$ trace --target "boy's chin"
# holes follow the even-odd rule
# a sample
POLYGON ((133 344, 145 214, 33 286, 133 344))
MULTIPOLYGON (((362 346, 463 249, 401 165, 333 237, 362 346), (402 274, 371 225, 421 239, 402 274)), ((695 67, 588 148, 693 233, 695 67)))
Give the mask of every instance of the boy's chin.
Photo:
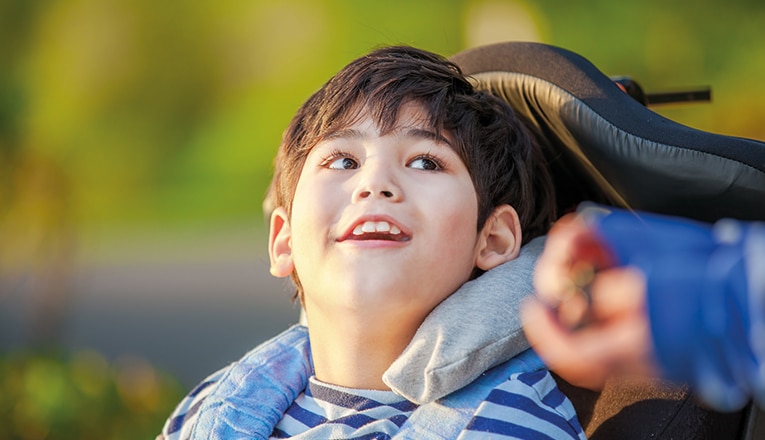
POLYGON ((385 315, 396 316, 402 314, 418 316, 423 314, 422 319, 434 307, 448 295, 437 295, 432 292, 425 291, 422 287, 424 280, 406 283, 392 277, 377 279, 369 277, 365 279, 345 284, 343 289, 337 289, 331 296, 329 300, 333 302, 333 308, 344 309, 346 313, 351 313, 363 315, 381 316, 385 315))

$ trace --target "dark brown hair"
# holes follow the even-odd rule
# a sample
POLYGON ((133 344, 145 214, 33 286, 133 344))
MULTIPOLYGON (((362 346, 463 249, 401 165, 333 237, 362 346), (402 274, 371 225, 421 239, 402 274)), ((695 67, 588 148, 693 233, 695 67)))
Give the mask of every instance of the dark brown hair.
MULTIPOLYGON (((399 110, 404 103, 413 102, 422 105, 429 118, 428 123, 437 134, 446 130, 454 141, 453 147, 467 167, 476 191, 478 203, 477 230, 481 229, 495 208, 508 203, 518 212, 523 233, 523 244, 535 237, 546 233, 555 217, 555 199, 551 179, 541 151, 529 132, 507 103, 489 93, 476 90, 462 74, 459 67, 439 55, 407 46, 393 46, 376 50, 353 61, 335 75, 301 106, 285 132, 275 160, 274 176, 265 205, 266 212, 277 206, 283 206, 291 217, 294 194, 306 158, 313 147, 328 136, 353 124, 361 115, 369 115, 383 134, 395 127, 399 110)), ((300 291, 298 277, 293 277, 300 291)))

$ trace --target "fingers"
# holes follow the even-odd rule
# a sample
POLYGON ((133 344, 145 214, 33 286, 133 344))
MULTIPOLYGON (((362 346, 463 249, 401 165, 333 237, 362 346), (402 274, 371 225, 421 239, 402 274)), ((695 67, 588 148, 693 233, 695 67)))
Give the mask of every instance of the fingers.
POLYGON ((545 304, 533 299, 523 304, 521 313, 527 338, 532 346, 550 368, 570 383, 581 387, 598 390, 614 374, 656 375, 653 359, 650 332, 644 305, 644 279, 640 272, 632 268, 614 268, 599 273, 593 281, 590 320, 586 326, 575 329, 562 322, 557 311, 553 311, 545 304))
POLYGON ((582 352, 583 347, 588 348, 587 340, 583 345, 580 337, 571 333, 569 329, 561 326, 555 314, 547 306, 532 298, 523 303, 521 310, 521 315, 524 325, 524 330, 530 344, 547 365, 551 369, 570 383, 580 387, 596 390, 600 390, 610 374, 603 366, 607 363, 600 361, 595 357, 603 355, 596 350, 594 356, 582 352))
POLYGON ((645 281, 641 272, 634 268, 612 267, 615 261, 608 248, 579 215, 569 214, 558 221, 549 233, 545 248, 536 265, 534 279, 537 297, 524 303, 521 310, 524 327, 529 342, 552 370, 574 385, 597 390, 614 374, 651 374, 655 372, 649 326, 645 310, 645 281))
POLYGON ((597 321, 606 321, 619 319, 623 316, 645 314, 645 293, 646 285, 645 278, 641 271, 631 267, 609 269, 599 272, 592 282, 591 291, 591 317, 597 321))
POLYGON ((573 252, 574 237, 587 232, 584 226, 575 216, 567 215, 556 222, 548 235, 544 251, 537 262, 534 277, 534 285, 541 300, 553 304, 568 287, 568 280, 567 275, 570 268, 570 256, 573 252))
POLYGON ((589 284, 596 270, 610 266, 613 260, 607 248, 579 216, 569 214, 557 222, 550 231, 545 248, 537 263, 534 278, 534 283, 539 299, 553 307, 570 299, 578 293, 583 293, 577 290, 589 284))

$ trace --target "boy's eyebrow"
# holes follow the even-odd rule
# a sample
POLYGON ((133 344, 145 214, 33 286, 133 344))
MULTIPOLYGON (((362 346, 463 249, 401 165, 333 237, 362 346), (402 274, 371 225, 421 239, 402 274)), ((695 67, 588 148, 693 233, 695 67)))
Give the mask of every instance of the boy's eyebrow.
POLYGON ((359 130, 353 129, 342 129, 337 131, 329 133, 325 138, 325 140, 342 139, 357 139, 365 137, 359 130))
MULTIPOLYGON (((443 144, 447 146, 452 146, 451 142, 441 134, 431 130, 419 127, 406 126, 393 129, 390 134, 395 135, 400 135, 402 134, 406 136, 431 140, 437 143, 443 144)), ((365 136, 360 130, 350 128, 336 131, 326 136, 325 140, 342 139, 359 139, 365 136)))
POLYGON ((452 147, 452 143, 445 137, 441 134, 431 130, 425 129, 418 127, 402 127, 401 130, 405 132, 407 136, 421 138, 434 141, 436 143, 443 144, 447 146, 452 147))

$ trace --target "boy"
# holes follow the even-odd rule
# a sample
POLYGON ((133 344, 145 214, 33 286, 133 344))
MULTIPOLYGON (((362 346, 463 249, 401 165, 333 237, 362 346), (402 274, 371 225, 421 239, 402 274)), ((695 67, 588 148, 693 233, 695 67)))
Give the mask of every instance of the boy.
POLYGON ((491 435, 526 438, 584 438, 573 408, 533 352, 528 351, 487 371, 463 387, 438 400, 418 405, 391 391, 382 377, 410 343, 432 310, 467 281, 520 255, 522 245, 545 233, 554 217, 551 183, 538 149, 512 110, 501 100, 473 89, 457 67, 437 55, 405 46, 380 49, 349 63, 302 106, 286 131, 276 159, 269 244, 272 275, 293 278, 311 330, 298 325, 259 347, 197 387, 179 407, 163 429, 164 438, 486 438, 491 435))

